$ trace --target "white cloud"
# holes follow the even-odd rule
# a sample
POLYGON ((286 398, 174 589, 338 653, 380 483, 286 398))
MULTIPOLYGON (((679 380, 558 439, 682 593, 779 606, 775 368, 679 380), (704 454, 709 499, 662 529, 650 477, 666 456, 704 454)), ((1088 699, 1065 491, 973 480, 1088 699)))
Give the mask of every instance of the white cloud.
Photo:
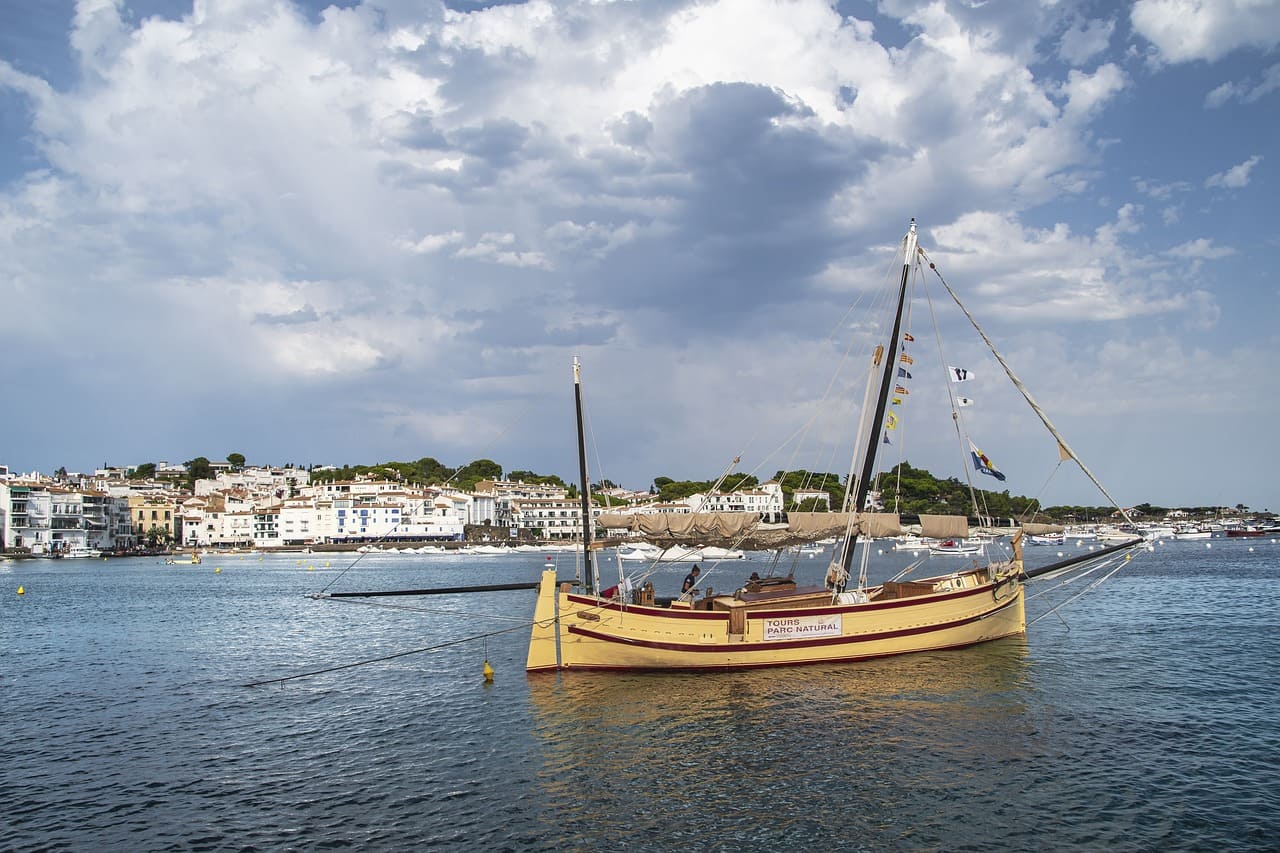
POLYGON ((1221 107, 1228 101, 1234 99, 1246 104, 1252 103, 1280 88, 1280 63, 1269 67, 1258 78, 1239 81, 1228 81, 1210 91, 1205 100, 1205 106, 1209 108, 1221 107))
POLYGON ((1115 20, 1084 20, 1072 26, 1063 33, 1059 45, 1059 55, 1065 60, 1076 66, 1082 65, 1098 55, 1106 51, 1115 28, 1115 20))
POLYGON ((1196 290, 1184 291, 1172 285, 1177 266, 1154 256, 1135 254, 1122 238, 1140 232, 1138 218, 1142 210, 1127 204, 1118 210, 1113 221, 1100 227, 1092 234, 1074 234, 1064 222, 1042 230, 1024 227, 1011 215, 992 212, 970 212, 948 225, 932 229, 940 262, 968 280, 982 282, 981 294, 991 316, 1024 322, 1120 320, 1181 312, 1206 298, 1196 290))
POLYGON ((1245 161, 1220 173, 1214 174, 1205 180, 1205 188, 1220 188, 1235 189, 1249 185, 1251 171, 1264 159, 1259 155, 1254 155, 1245 161))
POLYGON ((1161 59, 1173 63, 1201 60, 1214 61, 1239 48, 1246 47, 1271 48, 1280 43, 1280 10, 1274 0, 1137 0, 1131 11, 1131 19, 1134 30, 1155 45, 1161 59))
POLYGON ((515 250, 516 238, 512 233, 486 233, 473 245, 456 250, 455 257, 462 258, 484 260, 503 265, 517 267, 550 268, 549 261, 539 252, 515 250))
POLYGON ((432 254, 450 245, 460 242, 466 236, 460 231, 454 230, 439 234, 429 234, 416 241, 410 240, 401 241, 396 244, 405 250, 418 254, 432 254))
POLYGON ((1178 258, 1207 260, 1230 256, 1236 252, 1233 248, 1221 246, 1215 246, 1212 240, 1208 238, 1198 238, 1179 245, 1169 250, 1167 254, 1178 258))
POLYGON ((1134 183, 1136 188, 1140 193, 1158 201, 1165 201, 1177 194, 1187 193, 1195 188, 1187 181, 1175 181, 1163 182, 1140 178, 1135 178, 1134 183))
MULTIPOLYGON (((743 392, 743 386, 775 388, 796 406, 820 395, 805 379, 823 374, 833 349, 814 325, 843 311, 849 271, 883 266, 865 247, 885 239, 887 225, 920 213, 940 263, 977 294, 993 322, 1040 341, 1060 330, 1068 372, 1081 334, 1138 321, 1174 328, 1216 321, 1216 303, 1187 267, 1228 249, 1209 235, 1166 252, 1140 226, 1192 204, 1190 185, 1158 172, 1133 184, 1151 209, 1125 204, 1126 183, 1102 209, 1090 195, 1124 151, 1107 109, 1145 80, 1103 61, 1115 22, 1079 20, 1072 4, 881 3, 877 14, 900 17, 894 44, 878 42, 870 22, 839 14, 827 0, 662 3, 533 2, 457 11, 430 4, 332 6, 313 18, 284 0, 199 2, 177 20, 123 18, 122 4, 82 3, 70 36, 79 68, 58 88, 0 61, 0 86, 30 103, 29 139, 46 163, 0 188, 0 327, 13 352, 49 354, 86 385, 87 406, 108 404, 122 364, 158 365, 153 375, 128 378, 153 394, 217 392, 223 410, 260 422, 301 409, 299 394, 332 393, 351 404, 326 422, 281 434, 298 443, 331 428, 337 443, 306 452, 318 462, 347 446, 357 416, 363 445, 347 461, 426 450, 513 459, 559 440, 561 413, 545 411, 570 351, 592 355, 606 386, 626 388, 616 421, 637 470, 693 475, 722 449, 723 436, 702 428, 709 409, 728 421, 782 428, 794 411, 743 392), (623 410, 661 400, 664 417, 645 425, 623 410), (1047 47, 1078 67, 1067 69, 1036 52, 1047 47), (173 351, 181 370, 152 356, 173 351), (1063 209, 1087 211, 1068 226, 1063 209), (732 355, 747 346, 769 358, 732 355), (512 416, 518 402, 536 414, 512 416)), ((1221 174, 1222 187, 1248 180, 1256 159, 1221 174)), ((1252 76, 1230 97, 1251 98, 1270 78, 1252 76)), ((59 387, 54 366, 40 361, 39 387, 59 387)), ((237 424, 211 416, 190 426, 208 430, 237 424)))

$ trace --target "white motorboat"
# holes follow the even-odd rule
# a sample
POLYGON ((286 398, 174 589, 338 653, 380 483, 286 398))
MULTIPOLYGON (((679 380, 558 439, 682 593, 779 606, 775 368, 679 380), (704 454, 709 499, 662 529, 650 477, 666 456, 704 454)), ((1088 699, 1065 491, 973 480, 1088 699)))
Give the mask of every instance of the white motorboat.
POLYGON ((970 555, 979 553, 982 547, 980 544, 966 541, 949 539, 931 544, 929 550, 931 554, 940 555, 970 555))

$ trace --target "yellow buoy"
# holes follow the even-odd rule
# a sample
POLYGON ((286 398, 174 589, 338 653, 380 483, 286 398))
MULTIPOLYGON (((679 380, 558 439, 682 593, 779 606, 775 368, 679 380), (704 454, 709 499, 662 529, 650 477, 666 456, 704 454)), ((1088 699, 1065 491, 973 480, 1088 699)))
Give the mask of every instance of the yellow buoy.
POLYGON ((309 565, 307 569, 310 573, 310 571, 314 571, 314 567, 313 565, 309 565))
POLYGON ((221 567, 216 567, 214 571, 216 572, 214 573, 221 573, 221 567))
MULTIPOLYGON (((25 587, 20 585, 17 589, 17 594, 20 595, 24 595, 25 593, 25 587)), ((486 669, 487 667, 487 662, 486 664, 486 669)))
POLYGON ((483 668, 483 674, 485 682, 490 683, 494 681, 494 671, 486 658, 483 668))

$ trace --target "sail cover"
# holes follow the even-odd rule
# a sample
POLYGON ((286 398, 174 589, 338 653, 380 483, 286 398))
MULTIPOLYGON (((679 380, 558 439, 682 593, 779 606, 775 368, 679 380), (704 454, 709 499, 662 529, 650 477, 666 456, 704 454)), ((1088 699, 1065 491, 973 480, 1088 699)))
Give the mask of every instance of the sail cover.
POLYGON ((1024 533, 1028 535, 1038 535, 1059 534, 1064 533, 1065 529, 1063 525, 1039 523, 1024 522, 1021 526, 1024 533))
MULTIPOLYGON (((845 535, 850 521, 850 513, 808 512, 790 512, 785 524, 763 523, 757 513, 718 512, 714 513, 670 513, 602 514, 597 521, 601 527, 610 530, 625 530, 656 544, 694 544, 762 550, 775 549, 845 535)), ((865 513, 858 516, 856 531, 861 538, 894 536, 901 533, 900 519, 897 513, 865 513)))
POLYGON ((921 536, 931 538, 965 538, 968 534, 968 524, 966 516, 944 515, 932 515, 923 513, 919 516, 921 524, 921 536))

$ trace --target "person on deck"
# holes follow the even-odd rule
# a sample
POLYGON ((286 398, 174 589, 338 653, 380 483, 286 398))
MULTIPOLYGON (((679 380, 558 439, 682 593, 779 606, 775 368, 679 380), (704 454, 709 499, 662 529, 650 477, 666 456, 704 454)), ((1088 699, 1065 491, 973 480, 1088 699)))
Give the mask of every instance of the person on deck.
POLYGON ((694 565, 689 573, 684 580, 681 591, 682 595, 691 592, 694 588, 700 574, 700 569, 698 565, 694 565))

